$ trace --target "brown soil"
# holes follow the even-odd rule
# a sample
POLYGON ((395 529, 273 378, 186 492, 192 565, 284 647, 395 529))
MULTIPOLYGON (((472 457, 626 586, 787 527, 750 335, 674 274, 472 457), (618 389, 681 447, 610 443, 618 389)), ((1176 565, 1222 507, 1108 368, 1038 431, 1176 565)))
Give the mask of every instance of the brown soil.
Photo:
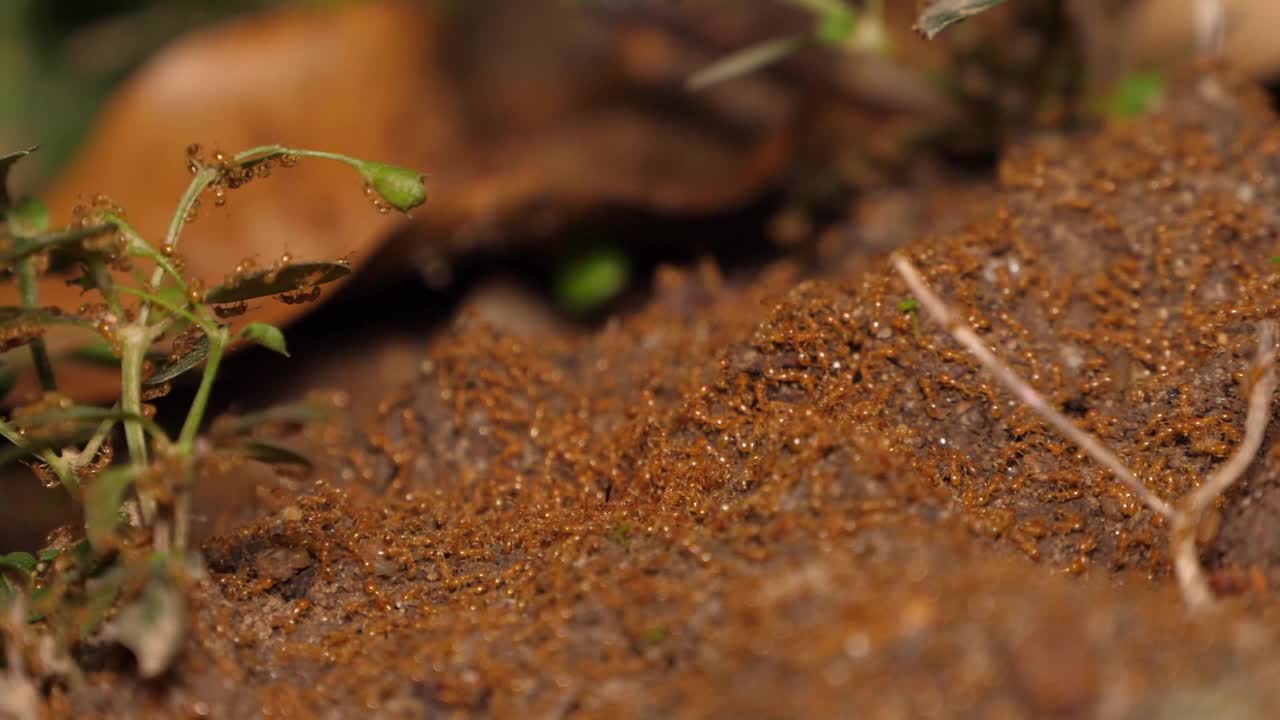
MULTIPOLYGON (((388 399, 342 473, 299 498, 280 495, 269 516, 206 544, 210 579, 195 589, 196 626, 183 660, 170 676, 148 686, 104 670, 75 692, 55 690, 51 703, 58 715, 261 717, 951 717, 1260 718, 1280 716, 1279 607, 1266 589, 1280 583, 1280 457, 1272 429, 1260 457, 1204 533, 1206 561, 1226 602, 1212 619, 1189 620, 1170 581, 1163 526, 1129 494, 997 388, 934 322, 899 308, 905 288, 882 260, 803 283, 782 266, 745 289, 722 281, 713 270, 665 273, 651 307, 583 340, 516 337, 464 316, 423 362, 418 379, 388 399)), ((1280 312, 1280 276, 1266 259, 1277 254, 1280 127, 1261 94, 1226 74, 1188 80, 1164 113, 1083 137, 1048 139, 1011 151, 1002 165, 995 212, 961 231, 917 241, 907 252, 991 344, 1083 426, 1105 438, 1163 498, 1178 498, 1230 452, 1242 433, 1242 383, 1259 321, 1280 312)))

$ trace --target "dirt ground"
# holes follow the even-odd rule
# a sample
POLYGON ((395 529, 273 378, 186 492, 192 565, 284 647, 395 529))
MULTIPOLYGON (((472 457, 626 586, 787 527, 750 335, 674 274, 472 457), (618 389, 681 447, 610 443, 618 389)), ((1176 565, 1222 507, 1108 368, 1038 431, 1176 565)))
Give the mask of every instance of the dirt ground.
MULTIPOLYGON (((388 397, 334 474, 304 492, 264 491, 269 514, 205 543, 208 579, 194 586, 194 631, 177 669, 150 685, 132 679, 126 655, 105 653, 84 688, 52 688, 49 708, 56 717, 427 717, 1280 718, 1280 608, 1269 589, 1280 584, 1280 461, 1273 422, 1259 458, 1202 532, 1203 556, 1225 603, 1210 619, 1188 619, 1171 581, 1162 522, 996 386, 936 323, 907 306, 904 286, 881 257, 811 279, 782 263, 747 285, 725 281, 712 266, 662 272, 652 304, 588 337, 512 336, 464 313, 423 360, 416 380, 388 397)), ((906 251, 990 344, 1084 427, 1106 439, 1159 496, 1176 499, 1227 456, 1242 435, 1244 371, 1261 321, 1280 312, 1279 251, 1280 125, 1260 90, 1216 70, 1172 89, 1167 111, 1084 135, 1041 139, 1006 152, 990 211, 958 232, 920 237, 906 251)))

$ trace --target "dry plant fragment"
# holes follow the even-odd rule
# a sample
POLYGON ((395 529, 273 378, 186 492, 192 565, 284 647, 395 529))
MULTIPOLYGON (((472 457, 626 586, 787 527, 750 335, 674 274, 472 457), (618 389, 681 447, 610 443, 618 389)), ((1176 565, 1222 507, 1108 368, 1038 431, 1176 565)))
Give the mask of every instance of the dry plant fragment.
POLYGON ((1261 444, 1270 414, 1271 401, 1277 383, 1274 365, 1276 357, 1276 324, 1268 320, 1260 325, 1258 354, 1248 375, 1251 381, 1244 437, 1232 456, 1198 487, 1173 505, 1161 499, 1142 484, 1114 453, 1095 437, 1079 428, 1049 403, 990 350, 973 330, 965 324, 929 286, 910 261, 896 253, 892 258, 893 265, 925 310, 980 362, 984 368, 1021 402, 1074 443, 1093 459, 1111 471, 1120 482, 1138 497, 1154 512, 1169 521, 1171 555, 1180 590, 1189 610, 1200 611, 1213 607, 1214 597, 1200 563, 1196 548, 1196 531, 1204 512, 1240 477, 1256 455, 1261 444))

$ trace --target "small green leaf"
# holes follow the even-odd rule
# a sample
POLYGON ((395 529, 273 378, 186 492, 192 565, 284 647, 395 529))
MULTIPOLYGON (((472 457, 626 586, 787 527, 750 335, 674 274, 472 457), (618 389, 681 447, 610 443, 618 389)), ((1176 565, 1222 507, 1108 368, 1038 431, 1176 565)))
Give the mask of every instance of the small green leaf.
POLYGON ((34 571, 38 563, 36 557, 29 553, 25 552, 12 552, 4 555, 0 555, 0 568, 7 568, 21 571, 28 574, 34 571))
POLYGON ((45 231, 49 225, 50 215, 48 208, 42 201, 36 198, 26 198, 19 201, 8 210, 6 216, 10 232, 15 237, 22 238, 36 235, 45 231))
POLYGON ((186 631, 186 614, 184 598, 170 576, 162 569, 156 571, 136 601, 121 610, 106 629, 106 635, 125 646, 134 654, 139 673, 144 678, 155 678, 169 668, 181 649, 186 631))
POLYGON ((413 170, 378 162, 360 161, 357 168, 364 179, 383 200, 392 207, 407 214, 409 210, 424 204, 427 198, 423 175, 413 170))
POLYGON ((917 17, 915 29, 931 39, 948 26, 983 12, 1003 3, 1005 0, 928 0, 917 17))
POLYGON ((843 44, 852 33, 857 23, 857 18, 853 12, 846 8, 824 14, 820 17, 816 31, 816 38, 823 44, 835 46, 843 44))
POLYGON ((18 588, 14 588, 14 581, 19 580, 22 587, 30 587, 30 576, 37 564, 35 557, 28 553, 22 552, 13 552, 6 555, 0 555, 0 599, 6 603, 12 600, 18 593, 18 588))
POLYGON ((125 494, 137 477, 137 469, 133 466, 119 466, 110 468, 100 474, 90 485, 85 511, 87 538, 95 550, 101 554, 115 546, 115 531, 123 519, 121 509, 125 494))
POLYGON ((1105 113, 1114 117, 1133 117, 1146 112, 1155 101, 1163 94, 1165 87, 1165 80, 1162 74, 1150 72, 1139 72, 1128 75, 1107 101, 1104 108, 1105 113))
POLYGON ((22 444, 5 444, 0 451, 0 468, 29 455, 35 455, 45 450, 53 450, 78 444, 92 436, 87 433, 49 439, 45 439, 28 441, 22 444))
POLYGON ((59 547, 51 547, 42 549, 38 552, 37 556, 38 562, 45 563, 52 561, 61 555, 63 548, 59 547))
POLYGON ((306 289, 337 280, 351 274, 350 266, 342 262, 308 262, 288 265, 277 269, 261 270, 246 274, 233 283, 217 286, 206 293, 204 299, 205 304, 218 304, 233 303, 306 289))
POLYGON ((29 155, 37 150, 39 146, 32 146, 26 149, 0 156, 0 214, 6 213, 11 206, 11 200, 8 190, 8 174, 13 164, 20 159, 29 155))
POLYGON ((192 345, 187 353, 171 361, 167 359, 156 366, 154 372, 143 381, 143 386, 151 386, 163 384, 196 367, 203 363, 208 356, 209 348, 209 341, 207 336, 201 335, 192 345))
POLYGON ((309 472, 313 469, 313 464, 308 458, 289 448, 272 443, 254 440, 245 440, 240 447, 241 451, 250 459, 270 465, 290 465, 297 466, 309 472))
POLYGON ((913 298, 905 298, 897 303, 896 308, 898 312, 905 313, 914 312, 919 308, 919 304, 917 300, 913 298))
POLYGON ((555 294, 561 306, 574 313, 589 313, 618 294, 627 284, 630 274, 628 258, 621 252, 612 248, 598 248, 568 262, 559 270, 555 283, 555 294))
POLYGON ((250 341, 287 357, 289 356, 283 332, 273 325, 263 322, 255 322, 247 325, 238 333, 250 341))

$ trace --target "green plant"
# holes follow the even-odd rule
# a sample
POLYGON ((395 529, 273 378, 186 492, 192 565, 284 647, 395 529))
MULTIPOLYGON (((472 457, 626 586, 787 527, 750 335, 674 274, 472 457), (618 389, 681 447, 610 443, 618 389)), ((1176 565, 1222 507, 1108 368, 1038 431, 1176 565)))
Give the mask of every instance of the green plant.
MULTIPOLYGON (((206 159, 196 145, 187 149, 191 178, 161 244, 149 244, 130 224, 124 211, 102 196, 75 211, 70 226, 49 231, 49 212, 38 199, 10 199, 4 185, 9 168, 33 149, 0 157, 0 269, 18 285, 20 306, 0 307, 0 352, 26 348, 44 394, 38 401, 18 408, 0 422, 0 434, 13 445, 0 453, 2 461, 24 460, 47 487, 61 487, 83 507, 83 533, 67 533, 36 553, 14 552, 0 556, 0 602, 23 609, 39 632, 4 632, 9 675, 22 654, 37 654, 30 639, 40 636, 65 659, 79 642, 116 641, 132 650, 142 676, 163 673, 179 650, 185 627, 183 584, 200 573, 200 562, 189 547, 192 488, 205 462, 227 454, 270 463, 306 465, 298 453, 254 438, 254 428, 262 422, 311 420, 325 413, 314 403, 278 408, 222 424, 198 442, 214 380, 225 352, 235 344, 255 344, 288 355, 282 330, 262 322, 233 323, 252 299, 272 297, 291 303, 316 299, 320 287, 351 272, 344 262, 296 262, 286 254, 266 268, 245 263, 210 290, 184 274, 179 247, 183 231, 205 194, 220 206, 228 192, 306 157, 342 162, 356 169, 378 210, 407 212, 426 201, 420 173, 336 154, 271 145, 206 159), (120 376, 119 401, 109 408, 81 405, 59 392, 53 362, 43 336, 54 324, 76 327, 101 338, 86 351, 98 362, 115 360, 120 376), (200 380, 176 438, 155 422, 149 401, 167 392, 175 378, 200 369, 200 380), (44 273, 65 273, 91 297, 78 309, 40 307, 37 280, 44 273), (126 452, 118 462, 113 449, 116 428, 122 428, 126 452)), ((74 674, 74 663, 33 663, 29 656, 25 664, 51 674, 74 674)), ((12 386, 13 372, 0 372, 0 389, 12 386)))

